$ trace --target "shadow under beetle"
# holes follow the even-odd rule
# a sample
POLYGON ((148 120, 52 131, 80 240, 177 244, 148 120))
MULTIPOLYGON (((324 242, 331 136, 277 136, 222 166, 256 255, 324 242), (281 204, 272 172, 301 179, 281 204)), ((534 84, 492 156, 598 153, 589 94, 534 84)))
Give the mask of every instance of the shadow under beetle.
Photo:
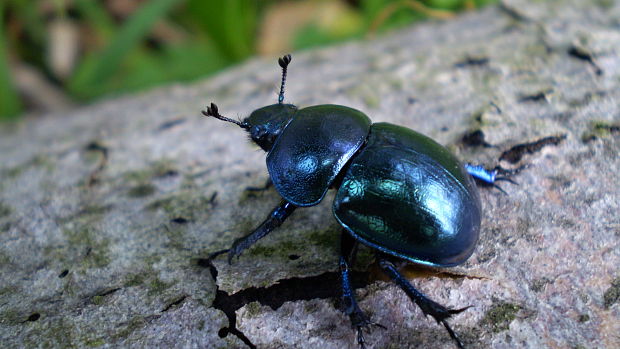
POLYGON ((435 302, 416 289, 398 270, 394 264, 395 258, 434 267, 450 267, 463 263, 472 254, 478 239, 481 217, 481 204, 475 180, 494 186, 497 180, 511 180, 501 175, 502 168, 488 170, 481 166, 460 163, 448 150, 431 139, 410 129, 388 123, 372 123, 364 113, 348 107, 337 105, 319 105, 298 109, 295 105, 283 103, 287 68, 292 56, 286 55, 277 61, 282 68, 282 79, 278 103, 257 109, 241 122, 220 115, 217 106, 212 103, 202 114, 238 125, 249 133, 252 140, 268 153, 266 161, 271 181, 282 198, 281 202, 253 232, 234 241, 230 249, 214 252, 209 258, 228 253, 228 262, 279 226, 299 207, 318 205, 330 188, 338 189, 333 206, 333 214, 343 228, 341 236, 340 267, 344 311, 357 331, 357 340, 360 347, 365 348, 364 332, 372 325, 384 327, 370 321, 358 306, 350 280, 349 271, 360 243, 375 249, 378 265, 420 308, 425 315, 429 315, 442 324, 460 349, 463 344, 447 322, 448 318, 467 309, 449 309, 435 302))

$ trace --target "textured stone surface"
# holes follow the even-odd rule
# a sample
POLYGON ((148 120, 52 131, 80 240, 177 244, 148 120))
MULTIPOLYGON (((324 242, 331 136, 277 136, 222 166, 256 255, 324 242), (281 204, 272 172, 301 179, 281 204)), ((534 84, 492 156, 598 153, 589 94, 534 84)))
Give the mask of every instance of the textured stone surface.
MULTIPOLYGON (((232 125, 199 117, 199 109, 214 100, 224 116, 242 117, 254 109, 276 101, 279 71, 273 59, 251 61, 202 83, 164 88, 140 95, 113 99, 61 115, 47 115, 0 127, 0 341, 8 347, 160 346, 165 347, 246 347, 241 337, 259 348, 355 348, 355 335, 346 317, 336 309, 338 226, 331 216, 331 193, 320 206, 299 210, 278 230, 248 251, 231 266, 218 259, 210 269, 201 259, 252 229, 279 200, 274 190, 250 195, 244 188, 263 184, 267 177, 263 153, 252 149, 242 132, 232 125), (226 333, 231 318, 241 333, 226 333)), ((286 100, 301 106, 328 103, 348 105, 366 112, 374 121, 388 121, 408 126, 437 139, 466 161, 509 167, 532 165, 515 177, 520 185, 501 184, 508 194, 482 187, 484 214, 480 245, 466 264, 440 273, 407 266, 403 270, 413 283, 435 300, 450 307, 474 306, 449 321, 469 347, 620 348, 619 200, 620 98, 620 6, 612 1, 545 1, 507 0, 498 6, 442 23, 429 22, 384 37, 293 55, 286 100), (471 146, 462 141, 463 135, 480 129, 491 146, 471 146), (517 147, 529 141, 542 146, 517 147)), ((396 286, 386 282, 366 254, 357 268, 370 276, 356 276, 363 288, 356 290, 362 307, 387 330, 374 329, 367 337, 370 347, 455 347, 443 329, 421 313, 396 286)))

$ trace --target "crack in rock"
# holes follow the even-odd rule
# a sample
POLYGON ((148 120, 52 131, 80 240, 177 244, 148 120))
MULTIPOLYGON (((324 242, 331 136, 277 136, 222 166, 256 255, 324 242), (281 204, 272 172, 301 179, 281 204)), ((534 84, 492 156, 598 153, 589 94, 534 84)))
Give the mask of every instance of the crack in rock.
POLYGON ((551 91, 553 90, 546 90, 544 91, 540 91, 536 93, 530 94, 526 94, 519 97, 518 101, 522 103, 533 102, 543 102, 547 100, 547 95, 553 92, 551 91))
POLYGON ((566 52, 572 57, 577 59, 582 60, 591 65, 594 69, 597 76, 603 75, 603 71, 598 65, 595 61, 593 54, 586 49, 575 45, 570 46, 566 52))
POLYGON ((183 295, 169 304, 165 307, 165 308, 161 310, 162 313, 167 311, 176 306, 184 302, 188 297, 187 295, 183 295))
POLYGON ((461 60, 454 63, 453 66, 456 68, 479 67, 489 66, 490 58, 485 56, 476 57, 472 56, 466 56, 465 58, 461 60))
POLYGON ((99 176, 103 171, 107 165, 109 158, 109 148, 101 142, 95 140, 87 144, 84 148, 85 151, 90 152, 97 152, 101 154, 101 156, 95 169, 91 171, 88 177, 87 182, 88 187, 92 187, 99 182, 99 176))
MULTIPOLYGON (((340 281, 340 272, 326 272, 316 276, 304 277, 295 277, 279 280, 273 285, 266 287, 250 287, 232 294, 217 289, 215 298, 213 302, 213 308, 223 311, 229 320, 229 326, 220 330, 218 334, 222 338, 230 333, 236 336, 251 348, 257 348, 243 333, 236 328, 236 310, 252 302, 258 302, 262 305, 268 306, 275 311, 286 302, 304 300, 336 298, 341 296, 340 281)), ((371 284, 367 272, 352 271, 350 275, 353 289, 363 288, 371 284)), ((197 261, 199 266, 208 267, 215 281, 217 281, 218 271, 208 258, 197 261)))
POLYGON ((486 141, 484 132, 480 129, 476 129, 463 135, 461 142, 466 146, 472 147, 481 146, 487 148, 495 147, 486 141))
POLYGON ((566 134, 556 136, 550 136, 539 139, 533 142, 518 144, 512 147, 508 150, 503 152, 499 158, 500 161, 505 160, 512 164, 516 164, 522 159, 524 155, 528 154, 532 154, 539 151, 544 147, 548 145, 557 145, 567 138, 566 134))

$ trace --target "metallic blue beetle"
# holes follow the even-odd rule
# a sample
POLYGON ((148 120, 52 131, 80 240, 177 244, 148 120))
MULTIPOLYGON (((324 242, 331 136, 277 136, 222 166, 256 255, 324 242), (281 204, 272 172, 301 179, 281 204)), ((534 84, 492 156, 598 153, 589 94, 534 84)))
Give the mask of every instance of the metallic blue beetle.
POLYGON ((278 103, 258 109, 241 122, 220 115, 217 106, 212 103, 202 114, 237 124, 249 133, 252 140, 268 153, 266 161, 271 181, 283 200, 257 229, 234 242, 231 248, 213 253, 210 259, 227 252, 229 263, 246 249, 283 223, 297 207, 306 207, 318 204, 330 188, 336 188, 337 192, 333 207, 334 216, 342 226, 340 267, 342 282, 344 311, 357 331, 357 339, 361 348, 365 347, 363 331, 372 325, 381 326, 370 321, 357 304, 350 280, 350 266, 360 243, 375 249, 379 266, 421 309, 425 315, 430 315, 445 327, 452 339, 462 348, 462 343, 446 321, 449 317, 466 309, 449 309, 429 299, 410 284, 399 272, 393 263, 394 257, 421 264, 437 267, 450 267, 462 263, 472 254, 477 242, 480 228, 481 206, 474 178, 490 185, 507 177, 497 177, 498 169, 488 170, 480 166, 463 165, 444 147, 427 137, 407 128, 387 123, 373 123, 363 112, 340 105, 320 105, 299 109, 293 105, 283 103, 287 67, 292 57, 287 55, 278 60, 283 72, 278 103))

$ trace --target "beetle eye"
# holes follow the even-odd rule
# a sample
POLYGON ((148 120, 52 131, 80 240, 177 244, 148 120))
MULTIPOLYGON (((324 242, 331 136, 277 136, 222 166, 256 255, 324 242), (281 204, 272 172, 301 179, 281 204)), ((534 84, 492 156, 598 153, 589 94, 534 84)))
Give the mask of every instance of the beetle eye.
POLYGON ((263 127, 259 126, 254 126, 251 131, 252 136, 253 138, 258 139, 262 137, 265 133, 265 129, 263 127))

